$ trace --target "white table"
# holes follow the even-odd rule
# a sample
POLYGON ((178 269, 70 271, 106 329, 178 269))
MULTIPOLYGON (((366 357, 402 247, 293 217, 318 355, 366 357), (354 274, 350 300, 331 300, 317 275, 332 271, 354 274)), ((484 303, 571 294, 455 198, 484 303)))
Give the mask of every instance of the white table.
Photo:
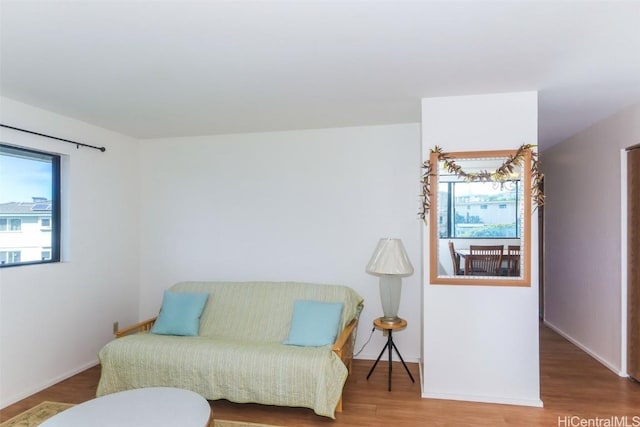
POLYGON ((125 391, 99 397, 70 408, 41 423, 40 427, 178 427, 205 427, 209 425, 211 411, 209 403, 200 395, 192 391, 175 388, 163 387, 152 387, 125 391))

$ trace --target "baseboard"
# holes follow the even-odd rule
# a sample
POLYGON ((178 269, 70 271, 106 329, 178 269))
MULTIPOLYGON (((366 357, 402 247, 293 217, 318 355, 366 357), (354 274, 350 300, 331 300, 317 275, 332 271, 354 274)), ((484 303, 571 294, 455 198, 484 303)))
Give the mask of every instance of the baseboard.
POLYGON ((540 407, 544 407, 542 400, 538 399, 515 399, 510 397, 490 396, 465 395, 445 393, 440 393, 424 392, 423 390, 422 397, 424 398, 462 401, 497 404, 504 404, 521 406, 540 407))
POLYGON ((90 362, 54 378, 48 380, 30 389, 10 397, 5 402, 4 398, 0 403, 0 410, 19 401, 26 398, 51 386, 69 378, 79 373, 95 366, 99 364, 99 362, 96 358, 94 361, 90 362))
POLYGON ((627 374, 616 367, 583 344, 555 325, 548 321, 549 320, 544 319, 543 321, 544 325, 548 327, 576 346, 620 377, 628 377, 627 374))

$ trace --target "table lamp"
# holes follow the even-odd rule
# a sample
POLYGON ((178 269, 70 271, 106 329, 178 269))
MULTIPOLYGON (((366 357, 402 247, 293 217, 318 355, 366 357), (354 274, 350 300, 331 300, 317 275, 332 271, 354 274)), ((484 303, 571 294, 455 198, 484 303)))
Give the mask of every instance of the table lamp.
POLYGON ((414 271, 401 240, 396 238, 381 238, 371 258, 366 267, 366 272, 373 275, 379 276, 380 296, 384 315, 381 319, 382 323, 393 324, 400 323, 400 319, 397 314, 399 306, 401 291, 401 278, 411 275, 414 271))

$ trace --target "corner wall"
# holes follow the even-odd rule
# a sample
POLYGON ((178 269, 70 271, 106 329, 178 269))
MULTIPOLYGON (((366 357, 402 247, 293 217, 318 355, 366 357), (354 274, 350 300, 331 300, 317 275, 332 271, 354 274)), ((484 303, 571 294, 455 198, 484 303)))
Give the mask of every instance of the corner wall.
POLYGON ((0 127, 0 140, 5 143, 51 152, 63 155, 62 182, 63 262, 43 265, 21 266, 0 269, 0 407, 4 407, 97 363, 97 354, 101 347, 112 338, 112 322, 119 321, 122 326, 138 319, 138 173, 138 148, 136 140, 78 121, 4 98, 0 98, 0 121, 5 124, 108 148, 104 153, 0 127))
MULTIPOLYGON (((399 314, 408 320, 409 326, 394 338, 406 359, 417 362, 420 351, 421 322, 419 189, 420 151, 420 125, 408 124, 147 140, 142 142, 141 173, 141 317, 154 316, 161 304, 162 291, 178 281, 189 280, 244 281, 248 280, 299 281, 349 285, 365 299, 365 308, 361 316, 356 349, 360 348, 370 334, 373 319, 382 315, 377 277, 366 274, 365 267, 381 237, 401 237, 416 273, 404 279, 399 314)), ((378 330, 359 358, 374 359, 384 345, 385 339, 378 330)))
POLYGON ((545 322, 615 372, 623 374, 623 360, 626 349, 622 349, 622 311, 627 309, 622 304, 622 268, 621 253, 622 243, 621 150, 640 143, 640 104, 621 111, 542 153, 542 167, 545 174, 545 190, 547 201, 545 208, 545 322))
MULTIPOLYGON (((429 282, 429 227, 423 229, 424 294, 423 397, 536 406, 541 406, 539 380, 538 293, 538 233, 537 214, 531 216, 531 287, 437 285, 429 282)), ((525 143, 537 143, 537 94, 533 92, 511 93, 422 99, 422 157, 427 160, 432 147, 439 145, 445 152, 514 149, 525 143)))

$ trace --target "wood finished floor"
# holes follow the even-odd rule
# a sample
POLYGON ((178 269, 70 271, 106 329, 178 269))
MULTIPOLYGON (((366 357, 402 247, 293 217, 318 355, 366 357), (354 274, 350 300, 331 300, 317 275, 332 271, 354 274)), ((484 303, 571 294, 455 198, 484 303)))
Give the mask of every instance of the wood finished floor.
MULTIPOLYGON (((541 392, 544 408, 462 402, 421 398, 418 364, 408 364, 417 383, 412 384, 401 364, 393 362, 393 392, 387 392, 387 365, 381 361, 368 382, 366 377, 372 361, 354 360, 354 369, 345 387, 344 411, 333 420, 315 415, 311 410, 298 408, 283 408, 251 404, 236 404, 225 401, 210 401, 215 418, 289 426, 455 426, 573 426, 582 419, 575 418, 571 421, 567 417, 576 416, 586 420, 627 416, 628 425, 640 425, 640 384, 619 377, 573 345, 546 327, 540 326, 541 392)), ((0 421, 5 420, 45 400, 74 403, 80 403, 94 397, 101 368, 95 367, 42 391, 0 411, 0 421)))

